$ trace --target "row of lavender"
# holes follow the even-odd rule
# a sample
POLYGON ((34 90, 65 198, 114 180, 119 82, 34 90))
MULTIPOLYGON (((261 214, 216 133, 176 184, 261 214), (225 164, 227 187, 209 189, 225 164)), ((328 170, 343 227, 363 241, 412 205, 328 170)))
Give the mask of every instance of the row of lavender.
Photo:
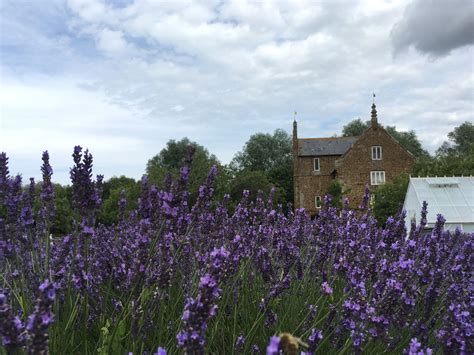
POLYGON ((473 284, 471 277, 474 240, 472 234, 443 231, 443 217, 439 215, 436 227, 428 236, 422 234, 428 207, 423 207, 421 223, 406 234, 403 214, 390 219, 380 229, 367 206, 368 194, 361 207, 362 213, 349 210, 346 203, 341 212, 332 207, 328 196, 318 219, 312 220, 301 210, 286 214, 268 198, 259 197, 252 203, 246 191, 232 215, 227 208, 228 199, 213 201, 213 185, 217 172, 214 168, 200 189, 197 202, 191 207, 186 186, 192 160, 192 149, 184 162, 179 181, 166 180, 162 188, 150 186, 144 176, 137 210, 129 216, 124 213, 125 199, 120 200, 120 221, 110 228, 96 224, 96 215, 100 211, 102 175, 92 179, 92 155, 76 146, 73 154, 74 164, 71 173, 75 214, 74 234, 51 239, 48 225, 54 213, 54 199, 51 181, 52 172, 47 151, 43 155, 40 201, 35 201, 35 183, 31 179, 29 189, 22 188, 22 178, 9 176, 6 154, 0 154, 0 316, 1 353, 15 350, 33 353, 117 353, 174 352, 199 353, 297 353, 382 352, 386 351, 420 353, 441 352, 474 353, 472 333, 473 284))

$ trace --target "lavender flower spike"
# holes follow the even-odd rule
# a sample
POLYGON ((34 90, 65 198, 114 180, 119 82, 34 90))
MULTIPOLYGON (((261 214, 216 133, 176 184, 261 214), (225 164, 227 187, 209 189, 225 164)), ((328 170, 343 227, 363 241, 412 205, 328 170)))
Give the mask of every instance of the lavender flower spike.
POLYGON ((426 350, 423 350, 420 342, 418 342, 417 338, 412 338, 410 342, 410 344, 409 348, 407 352, 408 355, 430 355, 432 354, 432 350, 430 348, 426 348, 426 350))
POLYGON ((155 355, 167 355, 167 351, 163 348, 162 347, 158 347, 157 351, 152 354, 155 355))
POLYGON ((266 350, 266 354, 269 355, 276 355, 280 353, 280 348, 279 350, 280 342, 280 337, 276 336, 272 336, 266 350))
POLYGON ((9 351, 24 346, 25 338, 23 334, 24 326, 18 316, 14 316, 8 302, 7 292, 0 288, 0 335, 2 335, 2 340, 1 344, 9 351))
POLYGON ((31 342, 28 349, 30 354, 48 354, 49 352, 48 341, 49 343, 48 329, 54 320, 54 316, 51 310, 55 299, 55 286, 46 279, 39 287, 40 294, 36 304, 34 312, 28 319, 27 329, 30 336, 31 342))

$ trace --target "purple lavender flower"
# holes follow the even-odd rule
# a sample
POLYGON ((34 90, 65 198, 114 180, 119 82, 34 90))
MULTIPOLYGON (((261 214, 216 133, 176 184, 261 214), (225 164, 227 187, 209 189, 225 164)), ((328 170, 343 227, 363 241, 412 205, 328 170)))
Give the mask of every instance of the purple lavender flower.
POLYGON ((123 188, 120 192, 119 199, 119 220, 121 221, 124 219, 126 206, 127 202, 126 197, 126 193, 124 189, 123 188))
POLYGON ((411 355, 430 355, 432 354, 432 350, 430 348, 422 349, 421 343, 419 342, 418 342, 417 338, 412 338, 410 342, 410 344, 409 348, 406 353, 406 354, 411 355))
POLYGON ((97 181, 93 183, 92 178, 93 157, 87 149, 83 154, 82 149, 79 145, 74 148, 73 158, 75 165, 71 168, 70 173, 72 184, 73 200, 73 204, 82 216, 82 217, 86 218, 88 224, 93 224, 95 215, 101 204, 101 198, 100 196, 103 176, 99 175, 97 177, 97 181))
POLYGON ((43 178, 42 185, 42 190, 40 195, 43 205, 48 211, 50 213, 52 213, 51 209, 51 205, 53 201, 54 197, 54 193, 52 184, 51 179, 52 173, 53 175, 53 170, 49 162, 49 155, 48 151, 44 151, 42 157, 43 165, 41 166, 41 170, 43 178))
POLYGON ((185 352, 190 353, 200 353, 204 352, 205 339, 204 335, 207 328, 207 321, 216 314, 217 307, 214 303, 220 294, 220 290, 214 277, 207 273, 200 281, 198 295, 196 299, 189 298, 186 303, 182 317, 183 325, 183 329, 177 334, 178 345, 184 348, 185 352))
POLYGON ((5 152, 0 152, 0 203, 4 204, 3 203, 3 199, 6 193, 7 187, 7 181, 9 180, 8 157, 7 157, 5 152))
POLYGON ((323 338, 323 334, 322 331, 313 328, 309 337, 308 338, 308 354, 314 354, 319 344, 323 338))
POLYGON ((269 343, 266 349, 266 354, 269 355, 275 355, 280 354, 280 347, 279 349, 280 343, 280 337, 276 336, 271 336, 269 343))
POLYGON ((322 288, 323 292, 327 295, 331 295, 333 293, 333 289, 329 286, 328 281, 327 283, 326 281, 322 283, 322 288))
POLYGON ((157 351, 152 354, 155 355, 167 355, 167 351, 163 348, 162 347, 158 347, 157 351))
POLYGON ((10 307, 8 303, 7 291, 0 288, 0 335, 2 335, 2 344, 8 351, 12 351, 16 348, 24 347, 26 340, 24 332, 25 327, 18 316, 14 316, 10 307))
MULTIPOLYGON (((403 212, 389 218, 381 229, 369 211, 350 211, 346 200, 342 212, 331 206, 331 197, 325 198, 325 206, 313 221, 303 209, 283 213, 281 206, 275 206, 271 196, 266 200, 261 193, 251 202, 247 191, 233 213, 229 214, 228 197, 215 202, 214 189, 217 169, 213 168, 200 190, 197 203, 191 208, 186 188, 189 177, 191 158, 187 159, 176 181, 170 174, 164 186, 150 185, 146 177, 142 180, 142 192, 137 210, 129 215, 125 214, 125 199, 121 203, 119 223, 111 226, 96 225, 95 216, 101 204, 102 176, 92 180, 92 155, 76 146, 73 154, 74 166, 71 170, 73 197, 77 217, 72 234, 52 239, 51 253, 45 252, 47 239, 41 237, 49 215, 47 203, 55 201, 50 193, 51 173, 47 151, 44 156, 42 202, 39 214, 34 211, 34 185, 28 193, 21 185, 21 176, 9 177, 6 154, 0 154, 0 272, 4 281, 31 303, 33 293, 46 271, 54 285, 43 282, 35 311, 29 316, 28 332, 12 309, 19 308, 15 301, 11 306, 0 296, 1 333, 10 334, 2 340, 8 344, 31 345, 31 352, 47 348, 48 326, 53 320, 51 306, 55 298, 62 300, 77 298, 79 306, 86 308, 91 332, 97 328, 101 319, 117 320, 131 309, 131 334, 147 347, 156 346, 152 331, 174 300, 169 301, 177 287, 181 287, 185 298, 177 340, 182 352, 199 353, 216 348, 216 344, 207 344, 206 333, 216 334, 211 324, 219 311, 226 330, 232 301, 240 308, 252 291, 261 300, 259 319, 264 317, 266 326, 273 326, 279 320, 278 328, 285 328, 288 314, 302 319, 294 319, 299 334, 306 334, 310 353, 321 347, 323 332, 313 328, 317 324, 324 332, 327 342, 337 350, 352 342, 354 353, 361 352, 369 342, 377 342, 381 351, 390 352, 407 343, 406 334, 412 336, 411 353, 430 352, 419 343, 447 353, 472 353, 472 270, 473 236, 460 231, 448 232, 443 230, 444 219, 440 216, 432 233, 425 235, 420 227, 425 224, 427 209, 424 203, 420 226, 412 228, 407 239, 403 212), (288 313, 289 291, 319 306, 288 313), (42 266, 46 255, 51 257, 50 268, 42 266), (336 284, 341 295, 342 300, 334 300, 336 284)), ((260 352, 253 342, 262 342, 239 335, 227 350, 260 352)), ((269 344, 270 351, 278 353, 286 351, 286 339, 283 333, 269 344)), ((163 334, 174 333, 176 323, 168 321, 163 334)), ((80 328, 84 325, 81 318, 76 325, 80 328)))
POLYGON ((30 339, 29 350, 30 353, 41 354, 48 354, 48 339, 49 341, 48 329, 54 320, 54 316, 52 312, 52 305, 55 299, 55 286, 46 279, 39 287, 39 296, 37 300, 33 314, 29 316, 28 323, 26 328, 29 334, 30 339))
POLYGON ((237 354, 243 353, 244 351, 245 342, 245 338, 243 334, 244 333, 240 333, 240 334, 237 338, 235 344, 234 349, 237 354))
POLYGON ((307 331, 310 328, 314 321, 316 317, 318 309, 318 306, 313 306, 311 303, 308 307, 309 311, 309 313, 305 320, 303 327, 303 333, 307 331))
POLYGON ((265 314, 265 326, 268 328, 276 324, 278 319, 278 315, 274 311, 270 309, 266 309, 265 314))

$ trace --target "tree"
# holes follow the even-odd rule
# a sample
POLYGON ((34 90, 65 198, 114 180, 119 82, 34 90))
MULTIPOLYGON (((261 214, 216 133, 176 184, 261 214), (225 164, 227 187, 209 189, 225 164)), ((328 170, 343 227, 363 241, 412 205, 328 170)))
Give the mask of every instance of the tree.
POLYGON ((443 153, 442 155, 438 155, 435 157, 428 158, 417 161, 414 167, 413 175, 418 176, 467 176, 474 175, 474 154, 459 155, 454 153, 443 153))
MULTIPOLYGON (((255 200, 256 197, 259 191, 263 192, 266 197, 274 186, 269 180, 265 172, 261 171, 256 171, 244 170, 237 174, 230 184, 230 195, 231 199, 234 204, 238 203, 242 198, 244 189, 250 191, 250 200, 255 200)), ((274 201, 279 202, 281 199, 281 189, 277 189, 274 199, 274 201)))
MULTIPOLYGON (((74 212, 72 206, 72 188, 68 185, 63 186, 63 185, 55 183, 53 184, 54 196, 54 212, 51 219, 50 232, 54 237, 65 235, 72 232, 73 226, 74 212)), ((41 200, 40 196, 42 191, 42 180, 35 185, 35 198, 32 206, 36 214, 39 213, 41 206, 41 200)))
MULTIPOLYGON (((72 188, 69 186, 63 186, 59 184, 54 184, 54 194, 55 212, 52 219, 51 224, 50 231, 53 236, 60 236, 65 235, 71 232, 73 228, 74 213, 72 209, 72 188)), ((40 192, 40 184, 38 184, 38 196, 40 192)))
POLYGON ((455 127, 453 131, 448 133, 448 137, 452 142, 451 146, 447 141, 444 144, 450 145, 454 152, 460 154, 474 154, 474 125, 470 122, 466 122, 457 127, 455 127))
POLYGON ((140 183, 134 179, 123 176, 118 177, 113 177, 103 183, 103 200, 102 209, 98 220, 103 224, 110 225, 118 221, 119 209, 119 203, 122 191, 124 192, 124 196, 126 200, 125 211, 127 214, 136 209, 137 205, 137 201, 140 195, 141 189, 140 183))
MULTIPOLYGON (((419 158, 424 157, 428 157, 429 153, 423 149, 421 144, 416 135, 415 131, 398 131, 395 126, 387 126, 383 128, 385 128, 388 133, 406 149, 412 153, 415 157, 419 158)), ((353 120, 343 127, 343 131, 342 132, 343 136, 358 136, 362 134, 370 125, 370 121, 363 122, 360 118, 353 120)))
POLYGON ((209 153, 207 149, 198 143, 191 141, 185 137, 178 141, 172 140, 168 141, 166 147, 147 162, 146 173, 148 175, 149 181, 160 186, 163 184, 167 173, 169 173, 175 178, 179 177, 179 172, 183 164, 190 145, 194 146, 195 150, 193 161, 189 178, 189 191, 191 195, 191 202, 195 201, 199 187, 203 184, 212 166, 217 165, 219 173, 216 183, 217 196, 221 196, 227 187, 228 181, 228 172, 220 163, 215 155, 209 153))
POLYGON ((386 126, 385 128, 388 133, 396 140, 406 149, 412 153, 416 158, 428 157, 429 153, 423 148, 414 130, 408 131, 397 131, 395 126, 386 126))
POLYGON ((253 171, 269 171, 273 169, 278 165, 285 164, 291 159, 292 147, 292 142, 291 138, 286 132, 281 129, 278 129, 274 131, 273 135, 269 134, 259 133, 252 135, 249 140, 245 143, 244 149, 235 156, 231 164, 235 165, 240 170, 246 169, 253 171))
POLYGON ((378 186, 374 193, 374 208, 373 206, 374 215, 380 225, 384 224, 389 216, 394 216, 402 209, 407 190, 409 181, 409 175, 405 173, 402 173, 391 182, 378 186))
POLYGON ((129 190, 134 189, 138 186, 139 189, 141 184, 134 179, 122 175, 119 177, 114 176, 103 183, 103 192, 102 197, 103 201, 107 200, 110 196, 113 190, 129 190))
POLYGON ((358 136, 362 134, 370 125, 370 121, 363 122, 360 118, 353 120, 343 127, 343 136, 358 136))
POLYGON ((236 174, 243 171, 259 171, 264 173, 269 181, 281 189, 281 197, 284 204, 293 200, 293 170, 292 139, 283 129, 276 129, 273 134, 269 134, 259 133, 252 135, 245 145, 242 151, 237 153, 230 164, 231 170, 236 174))
POLYGON ((447 133, 449 141, 446 141, 437 149, 435 157, 422 159, 417 162, 414 169, 414 174, 422 176, 451 176, 474 175, 474 125, 469 122, 465 122, 457 127, 451 132, 447 133))

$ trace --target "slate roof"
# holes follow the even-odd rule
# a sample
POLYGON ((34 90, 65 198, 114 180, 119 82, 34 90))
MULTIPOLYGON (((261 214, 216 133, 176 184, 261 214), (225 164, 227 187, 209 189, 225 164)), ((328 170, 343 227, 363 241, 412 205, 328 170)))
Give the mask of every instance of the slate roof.
POLYGON ((298 142, 299 151, 298 154, 300 156, 310 156, 333 155, 342 155, 356 142, 359 137, 333 137, 329 138, 319 138, 299 139, 298 142))

